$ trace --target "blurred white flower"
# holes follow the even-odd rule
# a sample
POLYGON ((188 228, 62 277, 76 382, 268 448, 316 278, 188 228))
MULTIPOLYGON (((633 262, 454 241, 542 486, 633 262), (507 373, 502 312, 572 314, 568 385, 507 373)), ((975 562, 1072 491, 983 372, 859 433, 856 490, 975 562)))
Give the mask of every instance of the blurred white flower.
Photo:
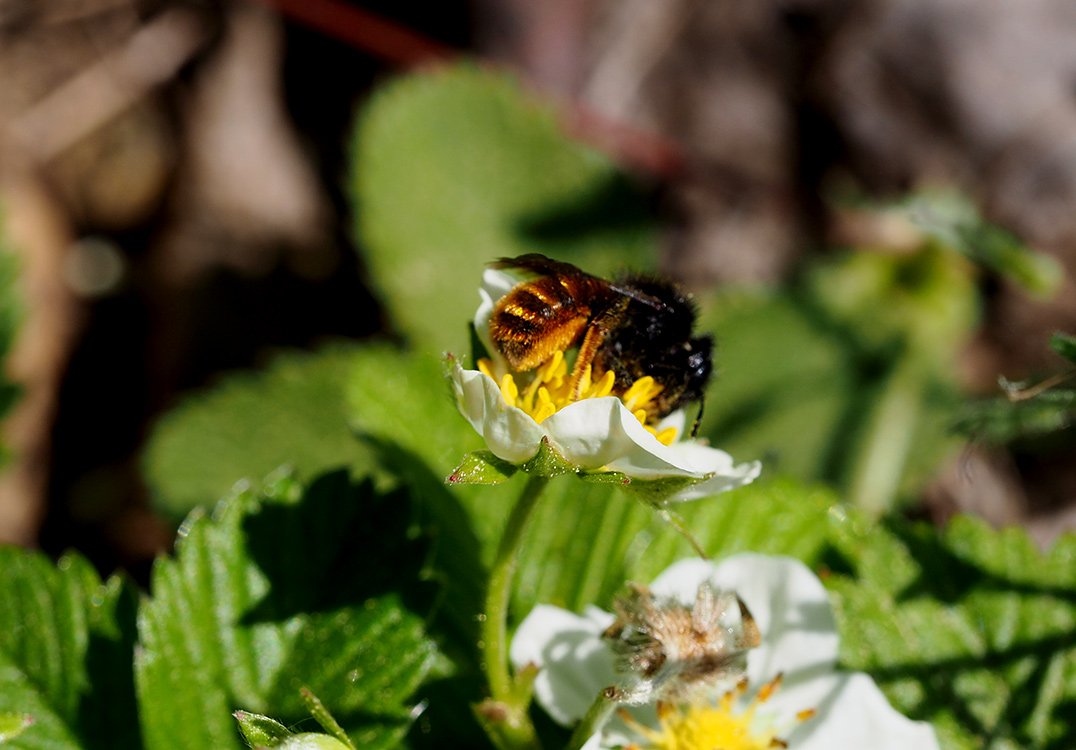
MULTIPOLYGON (((695 600, 701 584, 723 591, 735 591, 747 605, 761 633, 761 644, 747 654, 746 681, 686 704, 661 703, 632 711, 632 720, 615 718, 586 743, 588 750, 634 743, 643 748, 721 747, 727 750, 761 750, 782 739, 798 750, 831 750, 835 748, 871 748, 875 750, 934 750, 939 747, 931 725, 910 720, 894 710, 867 674, 835 672, 839 639, 826 591, 815 575, 794 559, 742 553, 715 564, 701 560, 679 561, 660 575, 650 588, 656 596, 671 596, 686 604, 695 600)), ((616 673, 614 653, 601 638, 615 616, 592 608, 582 617, 555 607, 537 606, 519 627, 511 648, 511 659, 519 668, 531 662, 541 668, 534 685, 537 702, 558 722, 570 726, 584 715, 600 691, 611 684, 624 684, 625 677, 616 673)))
MULTIPOLYGON (((645 407, 660 389, 648 377, 638 381, 621 397, 611 395, 612 372, 594 384, 585 379, 581 399, 569 400, 566 387, 566 366, 560 352, 534 372, 534 379, 521 391, 501 358, 481 363, 479 370, 467 370, 451 359, 449 375, 459 409, 496 457, 515 465, 524 465, 538 454, 544 443, 574 471, 590 473, 616 472, 633 481, 683 480, 667 500, 688 500, 714 494, 750 483, 760 472, 759 462, 735 464, 729 454, 694 440, 684 440, 685 413, 680 409, 653 425, 645 422, 645 407)), ((505 272, 489 269, 484 273, 480 307, 476 313, 475 328, 490 352, 496 353, 488 338, 488 322, 494 304, 517 283, 505 272)))

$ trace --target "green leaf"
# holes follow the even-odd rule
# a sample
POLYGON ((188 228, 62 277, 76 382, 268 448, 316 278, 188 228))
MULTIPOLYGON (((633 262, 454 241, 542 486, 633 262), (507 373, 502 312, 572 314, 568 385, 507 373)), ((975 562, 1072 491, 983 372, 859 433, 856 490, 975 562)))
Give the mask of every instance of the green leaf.
MULTIPOLYGON (((0 206, 0 362, 5 361, 11 351, 23 317, 23 302, 18 285, 20 266, 17 254, 11 244, 5 228, 5 217, 0 206)), ((21 386, 9 379, 6 367, 0 376, 0 419, 6 416, 21 394, 21 386)), ((7 447, 0 444, 0 463, 8 459, 7 447)))
POLYGON ((856 316, 834 319, 835 312, 821 308, 810 292, 795 293, 728 293, 704 299, 700 329, 715 331, 717 376, 709 392, 700 434, 739 460, 761 458, 767 475, 786 475, 807 482, 825 482, 837 488, 842 498, 881 497, 876 506, 915 496, 937 465, 959 446, 949 429, 959 403, 946 368, 904 357, 902 348, 892 346, 891 334, 901 336, 895 326, 856 334, 856 316), (880 465, 890 467, 887 481, 873 493, 863 493, 862 476, 877 477, 865 468, 880 465), (887 416, 894 413, 901 417, 899 424, 887 416))
POLYGON ((848 668, 867 670, 877 679, 897 709, 910 716, 933 721, 946 749, 995 748, 1059 749, 1076 746, 1076 724, 1072 720, 1072 706, 1076 700, 1076 626, 1076 536, 1063 537, 1049 554, 1040 553, 1022 529, 998 532, 971 518, 958 516, 942 534, 925 525, 891 524, 888 533, 878 532, 853 555, 855 576, 831 580, 842 636, 841 660, 848 668))
POLYGON ((343 465, 364 466, 364 456, 347 425, 346 395, 349 379, 356 366, 358 346, 338 344, 313 354, 291 353, 276 358, 265 371, 240 373, 226 378, 216 387, 191 397, 167 414, 155 427, 144 457, 144 469, 156 507, 177 520, 196 506, 207 504, 227 494, 238 478, 258 479, 282 465, 292 466, 300 477, 311 477, 328 468, 343 465))
POLYGON ((1006 276, 1037 296, 1050 297, 1057 291, 1065 276, 1064 269, 1058 261, 1052 257, 1032 250, 1017 237, 997 226, 984 221, 971 201, 957 193, 936 191, 925 191, 911 197, 892 210, 904 216, 938 242, 1001 275, 1006 276))
POLYGON ((140 748, 131 661, 133 652, 136 599, 135 591, 124 580, 113 577, 103 584, 87 561, 76 555, 65 556, 56 565, 40 554, 9 547, 0 547, 0 690, 0 715, 4 720, 2 731, 13 748, 140 748))
POLYGON ((551 107, 533 98, 509 75, 462 64, 399 78, 379 89, 361 116, 355 136, 352 185, 357 199, 358 233, 366 248, 371 272, 395 321, 420 349, 462 351, 467 342, 466 327, 478 304, 477 292, 484 264, 496 258, 538 251, 580 265, 593 274, 605 274, 624 264, 640 268, 652 264, 655 250, 646 204, 606 159, 565 137, 551 107))
MULTIPOLYGON (((695 554, 687 541, 646 503, 606 485, 586 484, 570 477, 554 480, 544 495, 523 544, 513 604, 516 615, 521 617, 540 601, 579 611, 589 604, 608 606, 627 580, 647 583, 674 561, 695 554)), ((677 506, 677 512, 707 552, 716 557, 747 550, 790 554, 811 563, 817 562, 828 541, 831 526, 841 517, 830 512, 836 498, 824 491, 805 490, 790 482, 762 482, 734 491, 677 506)))
POLYGON ((33 718, 28 714, 0 713, 0 743, 12 740, 22 734, 27 728, 33 724, 33 718))
POLYGON ((1050 341, 1050 346, 1053 351, 1066 359, 1070 362, 1076 364, 1076 337, 1070 335, 1062 332, 1056 332, 1052 334, 1050 341))
POLYGON ((432 669, 438 653, 422 627, 436 595, 436 587, 421 580, 428 541, 412 528, 410 507, 405 496, 379 494, 367 483, 352 485, 344 472, 324 475, 305 487, 288 476, 272 481, 261 491, 243 491, 219 507, 213 518, 197 514, 184 525, 175 559, 159 559, 152 576, 153 598, 144 605, 139 620, 140 647, 136 667, 144 737, 148 748, 239 748, 239 737, 229 715, 234 708, 276 717, 290 727, 308 716, 300 691, 305 685, 318 694, 360 748, 394 747, 412 723, 410 698, 432 669))

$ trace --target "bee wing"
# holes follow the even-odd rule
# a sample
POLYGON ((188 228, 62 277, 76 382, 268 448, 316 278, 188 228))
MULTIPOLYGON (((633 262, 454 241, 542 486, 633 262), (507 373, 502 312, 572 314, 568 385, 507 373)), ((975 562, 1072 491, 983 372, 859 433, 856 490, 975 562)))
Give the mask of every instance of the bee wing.
POLYGON ((554 260, 538 253, 530 253, 512 258, 506 257, 499 258, 488 264, 490 268, 501 269, 511 269, 527 271, 542 276, 568 276, 596 278, 571 264, 554 260))
POLYGON ((616 292, 657 310, 663 310, 667 308, 666 304, 658 298, 647 294, 639 290, 628 286, 624 286, 610 283, 607 287, 616 292))

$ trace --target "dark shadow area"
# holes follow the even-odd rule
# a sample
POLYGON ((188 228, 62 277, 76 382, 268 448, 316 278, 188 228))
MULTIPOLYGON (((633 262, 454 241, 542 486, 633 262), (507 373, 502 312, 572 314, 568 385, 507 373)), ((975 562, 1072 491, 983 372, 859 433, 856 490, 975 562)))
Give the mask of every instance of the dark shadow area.
MULTIPOLYGON (((369 433, 361 433, 356 436, 374 453, 378 463, 408 490, 414 521, 429 534, 431 548, 426 577, 442 586, 431 616, 435 627, 447 633, 452 644, 477 644, 479 638, 477 615, 483 610, 486 573, 480 557, 481 546, 470 525, 467 514, 457 498, 444 484, 444 478, 435 474, 421 457, 390 438, 369 433)), ((464 656, 469 663, 478 660, 477 650, 470 650, 464 656)))
POLYGON ((326 613, 389 594, 399 595, 409 609, 423 616, 429 612, 437 595, 434 584, 424 579, 423 572, 428 555, 429 539, 414 527, 411 500, 405 491, 378 495, 369 479, 353 485, 346 469, 323 474, 310 484, 299 503, 289 504, 265 502, 242 522, 250 555, 271 586, 263 600, 244 614, 239 624, 250 626, 260 622, 280 622, 296 615, 326 613))
POLYGON ((116 625, 116 632, 104 633, 100 623, 90 623, 85 656, 86 671, 89 683, 79 702, 76 724, 80 731, 80 741, 87 750, 139 750, 143 746, 139 724, 133 660, 137 634, 136 620, 139 594, 132 584, 125 582, 111 613, 116 625))
MULTIPOLYGON (((998 575, 960 557, 938 542, 937 531, 930 527, 915 527, 891 518, 882 521, 888 531, 901 540, 920 567, 920 575, 894 598, 898 601, 905 601, 921 597, 930 598, 949 604, 957 603, 973 591, 1007 592, 1016 594, 1050 596, 1076 605, 1076 591, 1066 587, 1017 581, 998 575)), ((1072 643, 1076 647, 1076 632, 1072 643)))
POLYGON ((621 174, 611 174, 609 178, 585 195, 572 196, 570 200, 542 212, 519 218, 515 228, 522 238, 539 246, 547 246, 553 253, 562 242, 592 235, 629 230, 641 232, 652 226, 654 211, 647 196, 636 186, 621 174))

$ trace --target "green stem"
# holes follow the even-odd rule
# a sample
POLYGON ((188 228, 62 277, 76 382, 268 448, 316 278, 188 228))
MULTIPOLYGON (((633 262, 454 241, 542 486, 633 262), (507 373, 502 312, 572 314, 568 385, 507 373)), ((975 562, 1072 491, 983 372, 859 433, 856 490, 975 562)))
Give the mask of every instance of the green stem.
POLYGON ((876 518, 891 509, 898 493, 901 478, 912 444, 921 406, 923 381, 920 365, 913 359, 897 364, 884 384, 881 396, 872 409, 865 437, 852 468, 849 494, 854 504, 876 518))
POLYGON ((612 713, 620 703, 618 699, 620 692, 614 687, 607 687, 601 691, 575 729, 567 746, 568 750, 580 750, 589 738, 602 728, 612 713))
POLYGON ((507 622, 512 580, 515 572, 520 544, 539 498, 549 478, 531 475, 528 480, 507 521, 490 573, 484 616, 481 623, 482 651, 484 667, 489 683, 491 700, 505 709, 506 715, 498 732, 508 745, 514 747, 531 747, 538 746, 527 713, 527 705, 522 705, 510 673, 508 661, 507 622))

